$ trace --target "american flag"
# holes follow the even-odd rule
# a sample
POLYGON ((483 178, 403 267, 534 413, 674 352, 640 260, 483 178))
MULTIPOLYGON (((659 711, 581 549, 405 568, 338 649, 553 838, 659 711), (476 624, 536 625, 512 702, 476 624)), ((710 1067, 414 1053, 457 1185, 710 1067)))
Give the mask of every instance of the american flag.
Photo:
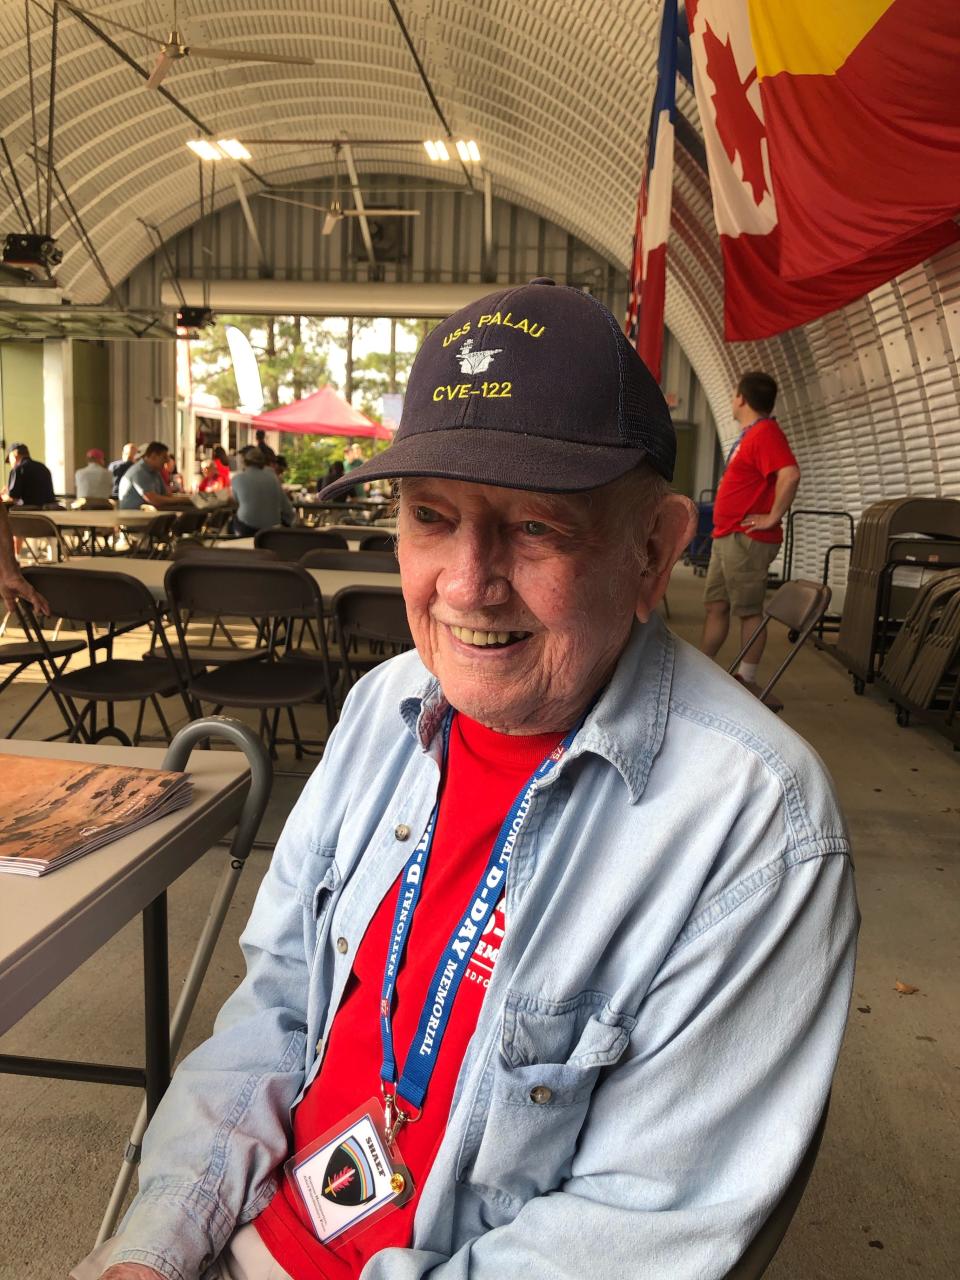
POLYGON ((637 207, 625 332, 656 378, 660 378, 663 339, 667 240, 669 233, 671 211, 677 58, 677 0, 664 0, 657 68, 657 82, 652 105, 648 141, 637 207))

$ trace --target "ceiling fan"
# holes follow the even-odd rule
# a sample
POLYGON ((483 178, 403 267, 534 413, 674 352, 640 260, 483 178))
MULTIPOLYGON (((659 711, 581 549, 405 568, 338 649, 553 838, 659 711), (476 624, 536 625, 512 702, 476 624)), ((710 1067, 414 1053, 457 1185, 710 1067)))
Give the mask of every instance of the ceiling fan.
MULTIPOLYGON (((234 62, 266 62, 286 65, 309 66, 315 65, 315 59, 309 58, 274 54, 257 50, 204 46, 186 43, 179 29, 177 14, 177 2, 173 2, 173 23, 166 40, 161 43, 155 64, 146 84, 148 89, 157 89, 175 63, 187 57, 199 57, 234 62)), ((156 36, 107 17, 100 13, 90 14, 74 5, 65 6, 107 25, 112 26, 156 44, 156 36)))
POLYGON ((325 215, 321 233, 329 236, 344 217, 366 217, 372 221, 395 217, 414 217, 419 216, 420 211, 416 209, 398 208, 364 208, 358 185, 351 184, 357 207, 344 209, 340 200, 339 187, 339 168, 340 144, 333 144, 335 160, 332 198, 329 206, 323 206, 269 192, 262 191, 257 194, 264 198, 309 209, 325 215))

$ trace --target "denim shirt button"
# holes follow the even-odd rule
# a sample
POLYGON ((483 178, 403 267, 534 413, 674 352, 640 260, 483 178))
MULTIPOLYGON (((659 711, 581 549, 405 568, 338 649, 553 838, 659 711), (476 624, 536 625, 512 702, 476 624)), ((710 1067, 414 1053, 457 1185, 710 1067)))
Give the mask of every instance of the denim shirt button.
POLYGON ((551 1101, 553 1094, 552 1090, 548 1086, 542 1085, 538 1085, 531 1089, 529 1096, 532 1102, 536 1104, 545 1104, 551 1101))
POLYGON ((349 948, 348 942, 346 938, 341 936, 336 940, 336 949, 341 954, 346 954, 349 948))
POLYGON ((396 826, 394 833, 396 839, 401 842, 409 839, 411 834, 411 828, 406 824, 401 823, 396 826))

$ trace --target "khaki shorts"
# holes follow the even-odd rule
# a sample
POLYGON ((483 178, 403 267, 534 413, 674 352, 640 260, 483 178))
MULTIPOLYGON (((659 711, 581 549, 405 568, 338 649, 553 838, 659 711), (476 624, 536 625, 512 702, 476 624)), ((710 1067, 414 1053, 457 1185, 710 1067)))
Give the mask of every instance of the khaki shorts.
MULTIPOLYGON (((289 1274, 275 1262, 252 1224, 246 1224, 235 1233, 216 1262, 203 1274, 203 1280, 291 1280, 289 1274)), ((70 1272, 70 1280, 97 1280, 110 1263, 110 1256, 114 1251, 115 1241, 110 1239, 96 1249, 70 1272)))
POLYGON ((751 617, 761 614, 764 601, 769 566, 779 553, 781 544, 761 542, 743 533, 734 533, 713 540, 710 560, 705 583, 704 603, 727 602, 736 617, 751 617))

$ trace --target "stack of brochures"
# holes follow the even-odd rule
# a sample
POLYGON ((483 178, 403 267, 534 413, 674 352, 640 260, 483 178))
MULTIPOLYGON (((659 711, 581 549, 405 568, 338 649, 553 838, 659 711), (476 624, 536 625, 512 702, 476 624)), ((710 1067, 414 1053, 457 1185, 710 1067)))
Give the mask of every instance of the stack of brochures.
POLYGON ((130 833, 187 805, 192 797, 192 783, 186 773, 67 760, 4 755, 1 763, 6 814, 0 821, 0 871, 39 877, 130 833))

